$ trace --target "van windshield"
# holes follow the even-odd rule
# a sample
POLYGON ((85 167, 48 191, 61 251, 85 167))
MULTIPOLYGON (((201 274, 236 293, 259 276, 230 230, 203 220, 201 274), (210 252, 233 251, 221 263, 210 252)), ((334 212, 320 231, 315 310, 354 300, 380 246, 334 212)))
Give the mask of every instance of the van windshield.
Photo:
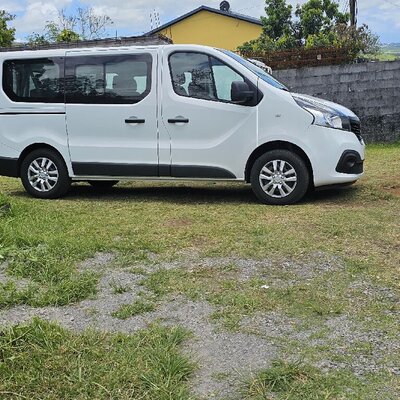
POLYGON ((227 50, 221 49, 217 49, 225 54, 229 56, 244 66, 259 77, 261 79, 274 87, 282 90, 289 91, 289 89, 261 68, 243 58, 237 54, 233 52, 227 50))

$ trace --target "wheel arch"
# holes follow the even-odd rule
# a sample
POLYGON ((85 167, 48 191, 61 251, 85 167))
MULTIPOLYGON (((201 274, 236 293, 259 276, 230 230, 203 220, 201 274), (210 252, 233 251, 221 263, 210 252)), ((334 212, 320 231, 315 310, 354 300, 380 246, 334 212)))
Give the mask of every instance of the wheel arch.
POLYGON ((245 171, 245 180, 248 184, 250 182, 250 178, 251 170, 256 160, 262 155, 269 151, 274 150, 283 149, 288 150, 300 156, 305 163, 308 171, 310 175, 310 186, 313 186, 314 178, 312 166, 311 162, 309 158, 305 152, 298 146, 290 142, 284 141, 272 141, 263 144, 256 148, 251 154, 246 164, 245 171))
POLYGON ((35 143, 26 147, 22 152, 19 157, 18 162, 18 173, 20 177, 21 175, 21 166, 23 161, 26 157, 29 154, 33 151, 40 149, 48 149, 53 151, 57 153, 61 158, 64 162, 64 163, 67 168, 67 165, 65 159, 61 153, 58 149, 48 144, 44 143, 35 143))

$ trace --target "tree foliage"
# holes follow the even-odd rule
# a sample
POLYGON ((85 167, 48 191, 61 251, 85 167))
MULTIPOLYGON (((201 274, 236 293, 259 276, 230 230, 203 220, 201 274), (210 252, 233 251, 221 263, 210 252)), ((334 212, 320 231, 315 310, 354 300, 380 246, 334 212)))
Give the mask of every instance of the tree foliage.
POLYGON ((58 42, 72 42, 82 40, 88 40, 101 38, 105 34, 107 26, 112 24, 112 21, 110 17, 106 15, 100 15, 95 12, 93 8, 78 8, 74 14, 68 14, 65 9, 60 10, 56 21, 47 21, 43 34, 34 33, 28 37, 29 43, 35 45, 58 42))
POLYGON ((15 16, 10 14, 4 10, 0 10, 0 47, 9 47, 15 39, 15 28, 12 28, 8 27, 8 23, 13 20, 15 16))
POLYGON ((347 52, 351 58, 355 58, 360 54, 378 53, 379 48, 379 41, 377 36, 373 34, 365 24, 358 28, 348 26, 350 15, 339 11, 339 4, 333 0, 309 0, 302 5, 297 5, 295 12, 293 13, 292 6, 287 4, 285 0, 266 0, 266 17, 261 17, 263 28, 262 34, 258 39, 247 42, 237 49, 244 54, 284 50, 295 48, 335 47, 347 52))
POLYGON ((295 14, 299 19, 299 21, 296 25, 302 38, 306 38, 311 35, 317 35, 322 33, 326 34, 339 24, 348 24, 350 16, 348 13, 341 13, 339 10, 339 4, 331 0, 310 0, 301 6, 297 6, 295 14))
POLYGON ((267 0, 265 10, 267 17, 260 17, 263 24, 263 34, 273 40, 277 40, 283 36, 291 33, 292 6, 286 4, 286 0, 267 0))

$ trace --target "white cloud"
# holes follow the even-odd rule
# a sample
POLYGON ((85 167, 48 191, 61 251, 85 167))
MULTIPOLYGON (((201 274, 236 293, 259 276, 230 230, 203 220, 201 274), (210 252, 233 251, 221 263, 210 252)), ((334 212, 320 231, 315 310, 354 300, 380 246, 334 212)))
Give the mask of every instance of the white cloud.
POLYGON ((17 32, 22 31, 26 32, 41 31, 45 25, 46 21, 54 19, 57 17, 57 8, 53 5, 48 3, 40 2, 33 2, 35 3, 28 4, 25 13, 20 17, 15 20, 14 25, 17 30, 17 32))
POLYGON ((5 11, 11 14, 23 11, 24 9, 23 5, 20 2, 16 1, 2 1, 0 4, 0 9, 5 11))
MULTIPOLYGON (((199 6, 203 2, 196 0, 188 0, 178 6, 175 0, 129 0, 117 5, 115 0, 83 0, 80 2, 87 6, 92 6, 95 10, 108 15, 114 22, 115 27, 124 28, 130 28, 132 32, 147 31, 150 29, 150 14, 155 10, 160 14, 161 24, 166 23, 172 18, 177 17, 199 6)), ((217 3, 215 0, 211 3, 217 3)))
POLYGON ((19 2, 19 8, 15 7, 13 12, 23 13, 22 15, 18 15, 13 24, 17 31, 17 35, 20 36, 21 32, 25 33, 40 32, 42 31, 47 21, 53 20, 57 19, 58 14, 58 10, 71 4, 72 0, 58 0, 48 1, 28 0, 23 4, 19 2))

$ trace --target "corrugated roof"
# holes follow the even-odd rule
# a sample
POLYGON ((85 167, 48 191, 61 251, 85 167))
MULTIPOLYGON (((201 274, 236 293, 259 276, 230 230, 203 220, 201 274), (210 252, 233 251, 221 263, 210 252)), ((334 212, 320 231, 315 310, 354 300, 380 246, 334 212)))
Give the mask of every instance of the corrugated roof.
POLYGON ((175 24, 197 13, 202 11, 206 11, 221 15, 232 18, 237 19, 256 24, 261 26, 262 24, 261 20, 257 18, 237 13, 229 11, 227 12, 217 9, 212 8, 207 6, 201 6, 196 9, 189 12, 161 26, 147 33, 146 32, 146 36, 156 33, 169 27, 170 26, 175 24))
POLYGON ((26 43, 20 43, 8 48, 4 48, 0 47, 0 52, 31 50, 46 50, 70 48, 81 48, 104 47, 136 46, 161 45, 172 44, 172 40, 162 35, 158 34, 157 35, 124 37, 89 40, 85 40, 70 42, 51 43, 47 44, 37 45, 26 43))

